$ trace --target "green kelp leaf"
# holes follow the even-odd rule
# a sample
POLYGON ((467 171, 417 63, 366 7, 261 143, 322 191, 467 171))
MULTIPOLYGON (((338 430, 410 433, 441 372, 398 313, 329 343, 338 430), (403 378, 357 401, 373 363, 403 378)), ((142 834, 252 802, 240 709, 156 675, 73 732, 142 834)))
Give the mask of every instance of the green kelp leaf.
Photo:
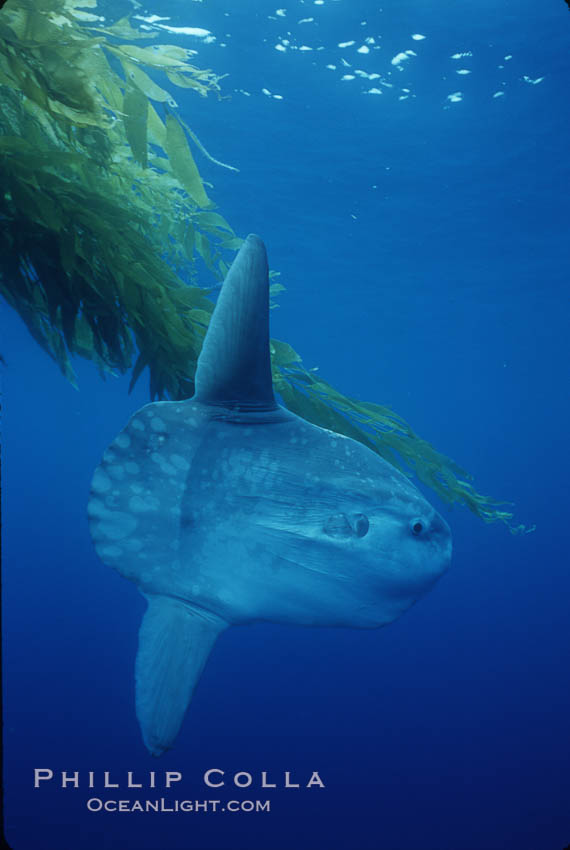
POLYGON ((0 61, 0 86, 6 86, 12 88, 17 88, 17 83, 15 79, 5 71, 2 67, 2 63, 0 61))
POLYGON ((149 359, 145 353, 141 352, 138 357, 134 366, 131 379, 128 390, 129 395, 134 388, 141 374, 145 367, 149 365, 149 359))
MULTIPOLYGON (((13 20, 14 14, 8 14, 8 10, 4 10, 4 14, 0 18, 0 38, 8 44, 18 37, 15 31, 15 26, 13 20)), ((25 31, 22 27, 22 33, 25 31)))
POLYGON ((147 151, 148 147, 147 134, 148 101, 146 96, 136 88, 132 87, 125 92, 123 103, 123 121, 127 138, 134 158, 143 168, 147 168, 147 151))
POLYGON ((48 97, 48 108, 52 113, 56 113, 65 117, 75 126, 96 126, 106 130, 111 127, 112 123, 110 119, 102 114, 95 114, 69 107, 57 100, 48 97))
MULTIPOLYGON (((180 188, 180 184, 172 174, 172 168, 169 160, 165 157, 149 153, 149 161, 155 170, 147 175, 147 180, 155 182, 160 181, 160 189, 167 190, 165 189, 180 188)), ((153 138, 153 134, 151 130, 151 114, 152 106, 149 102, 149 118, 148 125, 149 143, 156 144, 153 138)))
POLYGON ((50 343, 51 343, 55 356, 57 362, 64 376, 75 389, 79 389, 76 376, 70 361, 62 338, 59 333, 54 331, 51 335, 50 343))
POLYGON ((132 45, 122 44, 115 47, 107 44, 106 48, 120 57, 127 57, 150 67, 154 67, 163 69, 168 68, 184 69, 188 67, 185 62, 168 54, 163 45, 154 45, 150 47, 143 48, 132 45))
POLYGON ((194 229, 190 226, 188 226, 185 232, 183 240, 184 249, 187 257, 190 262, 193 262, 194 256, 195 237, 195 233, 194 229))
POLYGON ((170 233, 172 229, 172 223, 170 217, 163 214, 161 215, 157 225, 157 231, 160 237, 163 241, 167 242, 170 233))
POLYGON ((211 313, 205 310, 199 309, 192 309, 189 314, 191 319, 206 328, 208 327, 211 317, 211 313))
MULTIPOLYGON (((64 0, 63 6, 64 8, 73 10, 77 8, 97 8, 97 0, 64 0)), ((61 5, 59 2, 57 5, 61 5)))
POLYGON ((219 278, 219 272, 215 265, 212 253, 212 246, 206 236, 199 231, 195 231, 195 245, 198 252, 204 261, 208 269, 214 273, 219 278))
POLYGON ((310 422, 353 438, 374 450, 374 445, 363 432, 341 414, 318 399, 308 396, 286 380, 284 385, 280 385, 279 391, 283 398, 288 409, 310 422))
POLYGON ((222 242, 220 247, 224 250, 236 251, 240 249, 245 239, 238 237, 232 237, 234 238, 227 239, 222 242))
POLYGON ((185 286, 176 290, 173 294, 173 301, 176 306, 181 309, 195 308, 200 309, 210 314, 213 312, 214 304, 206 297, 209 291, 193 286, 185 286))
POLYGON ((49 195, 38 190, 37 186, 31 185, 21 179, 13 181, 10 188, 13 201, 22 216, 29 217, 33 220, 39 220, 43 226, 56 231, 60 229, 62 222, 60 207, 53 201, 49 195))
POLYGON ((37 104, 42 110, 49 110, 50 106, 50 100, 44 89, 37 82, 34 75, 29 72, 23 75, 18 73, 19 69, 14 67, 17 63, 13 61, 12 57, 8 56, 11 71, 14 72, 18 80, 18 86, 24 95, 37 104))
POLYGON ((381 422, 384 418, 389 417, 400 423, 404 423, 404 420, 392 411, 389 407, 369 402, 357 402, 358 407, 370 415, 372 419, 376 419, 381 422))
POLYGON ((60 234, 59 244, 60 254, 60 258, 62 266, 67 275, 71 277, 75 269, 76 258, 75 235, 74 233, 67 230, 62 230, 60 234))
POLYGON ((97 27, 97 32, 99 32, 110 35, 118 39, 132 40, 143 39, 152 39, 158 36, 157 31, 145 32, 137 28, 133 28, 127 16, 119 20, 109 27, 97 27))
POLYGON ((197 168, 189 148, 183 128, 174 116, 168 115, 166 121, 166 145, 165 150, 171 162, 174 173, 184 188, 199 207, 208 207, 211 203, 206 193, 197 168))
POLYGON ((196 220, 201 228, 208 230, 218 228, 227 231, 233 235, 234 233, 233 229, 221 215, 215 212, 202 212, 196 215, 196 220))
POLYGON ((382 434, 386 431, 391 431, 395 428, 407 428, 406 422, 387 407, 376 405, 377 411, 373 418, 368 411, 364 411, 360 402, 344 395, 335 390, 329 383, 321 380, 312 379, 312 389, 328 402, 333 404, 351 417, 367 424, 376 429, 380 429, 382 434))
POLYGON ((105 343, 109 355, 110 355, 112 364, 119 366, 123 358, 121 334, 121 329, 118 316, 110 313, 99 315, 97 325, 101 339, 105 343))
POLYGON ((90 357, 93 346, 93 335, 90 326, 82 314, 76 316, 74 332, 74 351, 81 356, 90 357))
POLYGON ((13 153, 27 155, 33 153, 34 147, 29 141, 18 136, 6 135, 2 135, 0 138, 0 154, 5 153, 13 153))
POLYGON ((133 63, 126 60, 122 60, 122 65, 125 71, 125 75, 148 98, 160 102, 166 102, 170 105, 175 104, 170 93, 160 87, 141 69, 133 63))
POLYGON ((211 84, 208 81, 204 83, 198 79, 193 75, 189 75, 181 72, 169 69, 165 71, 168 78, 175 86, 182 88, 192 89, 196 91, 202 96, 207 96, 211 88, 211 84))
POLYGON ((196 333, 200 330, 192 324, 190 327, 186 325, 175 315, 171 314, 169 318, 168 326, 165 330, 165 337, 172 346, 181 351, 186 352, 191 356, 196 355, 196 333))
MULTIPOLYGON (((3 23, 6 23, 11 31, 8 37, 11 41, 14 35, 19 42, 26 38, 30 15, 30 10, 17 7, 13 8, 11 3, 4 11, 2 18, 3 23)), ((47 22, 46 26, 50 26, 47 22)))
POLYGON ((272 358, 276 365, 282 366, 297 362, 301 362, 301 358, 293 348, 289 344, 273 339, 270 342, 270 347, 272 358))
POLYGON ((196 51, 171 44, 156 44, 150 48, 153 52, 177 61, 184 64, 188 58, 196 54, 196 51))
POLYGON ((78 20, 84 22, 96 22, 101 20, 102 18, 97 15, 77 9, 73 9, 71 12, 72 16, 78 20))
POLYGON ((166 146, 166 128, 162 120, 154 108, 152 104, 149 103, 148 114, 148 131, 149 141, 153 144, 160 146, 164 151, 166 146))

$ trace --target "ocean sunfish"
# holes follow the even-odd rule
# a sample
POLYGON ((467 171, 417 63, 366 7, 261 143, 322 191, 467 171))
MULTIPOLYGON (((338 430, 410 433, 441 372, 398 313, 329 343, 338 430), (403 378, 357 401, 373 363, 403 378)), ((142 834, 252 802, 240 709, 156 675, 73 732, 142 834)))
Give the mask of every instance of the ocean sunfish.
POLYGON ((305 421, 276 403, 272 384, 269 339, 269 282, 265 247, 259 237, 250 234, 244 242, 227 275, 214 310, 197 365, 194 396, 190 400, 151 403, 136 412, 105 453, 94 475, 88 509, 92 539, 100 559, 136 584, 149 603, 140 628, 136 668, 136 712, 148 751, 157 756, 172 746, 198 680, 216 638, 227 626, 266 622, 312 626, 374 628, 390 623, 426 593, 450 564, 452 539, 448 525, 404 475, 363 444, 305 421))

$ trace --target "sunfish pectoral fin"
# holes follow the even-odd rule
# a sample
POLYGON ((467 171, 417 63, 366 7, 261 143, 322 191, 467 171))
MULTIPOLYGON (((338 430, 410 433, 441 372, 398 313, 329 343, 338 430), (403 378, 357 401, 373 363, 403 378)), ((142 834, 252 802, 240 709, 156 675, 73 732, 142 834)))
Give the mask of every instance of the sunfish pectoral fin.
POLYGON ((148 608, 143 618, 139 634, 139 643, 136 661, 136 711, 145 744, 152 755, 158 756, 171 747, 177 735, 193 693, 212 647, 219 633, 228 626, 226 622, 208 612, 195 609, 180 600, 160 595, 148 595, 148 608))

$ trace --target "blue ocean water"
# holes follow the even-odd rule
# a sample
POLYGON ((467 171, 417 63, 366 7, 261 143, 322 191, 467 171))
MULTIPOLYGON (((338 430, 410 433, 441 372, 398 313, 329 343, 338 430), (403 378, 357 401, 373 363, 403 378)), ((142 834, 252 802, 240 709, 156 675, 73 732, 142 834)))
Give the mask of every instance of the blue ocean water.
POLYGON ((227 74, 220 102, 176 90, 181 111, 212 155, 241 169, 237 174, 198 160, 220 209, 238 233, 259 232, 287 288, 272 315, 272 336, 287 340, 345 394, 391 405, 424 437, 475 475, 480 491, 515 502, 516 521, 537 526, 532 534, 512 536, 503 525, 486 526, 464 509, 449 510, 427 494, 453 528, 453 567, 426 598, 392 625, 377 631, 287 628, 269 624, 228 630, 214 647, 175 748, 157 761, 144 750, 134 714, 133 662, 144 601, 135 588, 98 561, 87 533, 86 504, 91 476, 104 448, 148 397, 143 380, 129 397, 129 376, 102 381, 89 363, 76 362, 80 391, 70 387, 6 306, 2 306, 3 458, 3 634, 5 834, 13 850, 291 850, 561 850, 570 843, 568 460, 568 57, 570 13, 563 0, 490 3, 340 0, 278 4, 259 0, 156 1, 135 14, 168 16, 167 25, 207 28, 215 41, 164 32, 166 39, 198 49, 197 63, 227 74), (270 799, 271 812, 89 813, 85 802, 91 798, 270 799), (326 788, 261 789, 261 772, 280 785, 286 770, 301 785, 317 770, 326 788), (208 790, 201 777, 208 768, 224 769, 227 786, 208 790), (141 784, 155 771, 157 789, 125 790, 127 771, 141 784), (253 774, 252 787, 239 790, 230 782, 237 770, 253 774), (61 788, 61 771, 80 773, 80 788, 61 788), (35 768, 53 770, 54 780, 33 788, 35 768), (184 779, 172 789, 163 788, 164 771, 179 771, 184 779), (123 788, 101 789, 104 770, 123 788), (96 789, 87 788, 89 770, 96 773, 96 789))

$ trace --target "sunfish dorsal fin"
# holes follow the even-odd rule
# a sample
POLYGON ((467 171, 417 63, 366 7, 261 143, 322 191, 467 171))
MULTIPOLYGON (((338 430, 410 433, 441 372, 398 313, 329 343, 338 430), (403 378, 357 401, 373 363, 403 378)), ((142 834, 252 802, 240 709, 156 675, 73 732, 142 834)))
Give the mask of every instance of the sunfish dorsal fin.
POLYGON ((194 400, 205 404, 249 410, 267 410, 277 408, 273 392, 269 345, 269 288, 268 267, 265 246, 259 237, 253 234, 248 236, 239 251, 226 277, 203 344, 196 370, 194 400))

